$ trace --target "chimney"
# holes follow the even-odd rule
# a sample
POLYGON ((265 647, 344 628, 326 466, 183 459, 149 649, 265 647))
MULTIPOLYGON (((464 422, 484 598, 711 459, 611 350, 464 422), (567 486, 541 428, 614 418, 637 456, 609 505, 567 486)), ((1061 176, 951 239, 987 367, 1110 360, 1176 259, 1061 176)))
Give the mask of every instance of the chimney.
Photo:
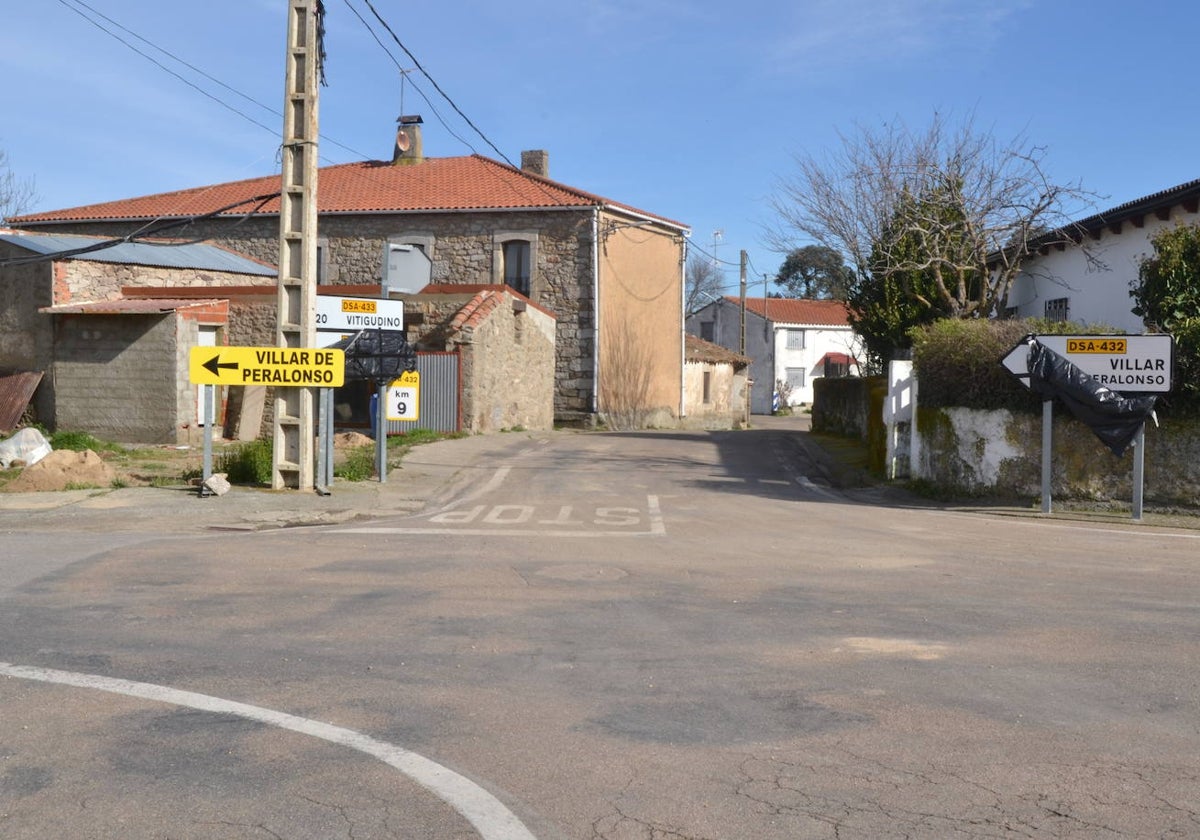
POLYGON ((396 133, 393 161, 393 165, 409 165, 419 163, 423 160, 423 148, 421 132, 422 118, 418 115, 398 116, 399 127, 396 133))
POLYGON ((521 170, 545 178, 549 178, 549 173, 548 152, 544 150, 525 150, 521 152, 521 170))

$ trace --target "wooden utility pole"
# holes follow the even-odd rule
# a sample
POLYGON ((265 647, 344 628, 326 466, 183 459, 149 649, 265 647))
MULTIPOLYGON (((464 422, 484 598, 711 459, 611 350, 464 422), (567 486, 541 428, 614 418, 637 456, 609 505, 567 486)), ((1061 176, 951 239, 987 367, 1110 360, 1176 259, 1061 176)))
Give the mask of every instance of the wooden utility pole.
MULTIPOLYGON (((315 345, 315 309, 317 261, 318 86, 321 58, 320 28, 321 0, 289 0, 287 39, 286 87, 283 126, 276 340, 277 346, 307 348, 315 345)), ((275 389, 273 467, 273 489, 314 487, 314 389, 285 387, 275 389)))
POLYGON ((740 318, 740 354, 745 356, 746 352, 746 325, 747 271, 748 256, 746 250, 740 250, 740 303, 741 307, 740 318))

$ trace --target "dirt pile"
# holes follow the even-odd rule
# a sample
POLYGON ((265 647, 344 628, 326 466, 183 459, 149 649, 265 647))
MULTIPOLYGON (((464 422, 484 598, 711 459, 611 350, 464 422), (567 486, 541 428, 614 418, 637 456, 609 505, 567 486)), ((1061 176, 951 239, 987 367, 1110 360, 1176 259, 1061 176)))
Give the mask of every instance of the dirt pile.
POLYGON ((80 452, 68 450, 56 450, 22 471, 20 475, 7 485, 6 490, 10 492, 28 492, 57 491, 72 488, 110 488, 117 477, 115 470, 90 449, 80 452))

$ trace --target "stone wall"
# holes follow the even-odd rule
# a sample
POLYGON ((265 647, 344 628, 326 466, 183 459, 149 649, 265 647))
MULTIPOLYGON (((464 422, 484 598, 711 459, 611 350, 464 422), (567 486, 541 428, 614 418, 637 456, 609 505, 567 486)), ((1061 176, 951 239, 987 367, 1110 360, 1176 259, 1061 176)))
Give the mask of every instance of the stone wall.
MULTIPOLYGON (((1041 416, 1007 411, 985 411, 961 408, 917 409, 917 437, 911 474, 953 493, 1035 499, 1041 493, 1041 416)), ((1132 497, 1132 449, 1118 459, 1082 424, 1056 405, 1052 436, 1052 496, 1057 499, 1100 501, 1129 501, 1132 497)), ((1165 418, 1161 426, 1146 424, 1145 499, 1161 504, 1192 506, 1200 505, 1200 420, 1188 418, 1165 418)))
MULTIPOLYGON (((536 232, 530 298, 553 313, 557 317, 555 410, 558 414, 592 410, 594 320, 592 249, 592 210, 586 207, 542 212, 530 212, 323 216, 320 221, 322 285, 381 284, 385 243, 411 241, 423 243, 432 264, 433 283, 486 284, 498 283, 497 238, 508 232, 536 232)), ((278 220, 272 217, 252 218, 233 227, 232 220, 200 221, 188 229, 245 255, 273 264, 278 260, 278 220)), ((62 225, 62 231, 103 235, 124 235, 133 226, 119 223, 62 225)))
POLYGON ((515 298, 504 295, 479 323, 465 332, 462 359, 462 390, 464 431, 484 433, 515 429, 534 430, 550 430, 554 422, 555 344, 554 319, 532 307, 514 307, 515 298))
MULTIPOLYGON (((0 269, 0 345, 0 372, 33 371, 48 372, 52 343, 51 316, 37 312, 39 308, 51 305, 53 266, 47 261, 0 269)), ((49 377, 44 377, 36 392, 32 403, 34 419, 48 425, 52 423, 54 412, 54 383, 49 377)), ((30 252, 0 243, 0 260, 28 256, 30 252)))
POLYGON ((696 429, 723 429, 740 428, 747 419, 748 403, 746 367, 736 371, 732 364, 694 361, 688 361, 684 367, 685 415, 681 420, 681 427, 696 429), (707 373, 708 379, 709 402, 704 402, 704 378, 707 373))

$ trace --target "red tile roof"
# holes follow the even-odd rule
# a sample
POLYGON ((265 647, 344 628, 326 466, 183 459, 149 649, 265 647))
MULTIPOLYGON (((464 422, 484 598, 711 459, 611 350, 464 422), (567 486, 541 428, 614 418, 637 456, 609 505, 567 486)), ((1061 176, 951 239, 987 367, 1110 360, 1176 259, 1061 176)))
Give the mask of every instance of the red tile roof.
MULTIPOLYGON (((385 213, 457 210, 521 209, 602 206, 639 215, 684 230, 686 225, 552 181, 476 154, 467 157, 429 158, 417 164, 394 165, 389 162, 371 161, 321 167, 318 177, 318 205, 321 214, 385 213)), ((281 175, 276 175, 73 208, 24 215, 10 220, 17 225, 56 222, 157 219, 196 216, 241 203, 220 215, 238 216, 250 211, 278 214, 281 175), (260 205, 253 198, 266 195, 273 196, 260 205)))
MULTIPOLYGON (((820 326, 849 326, 847 306, 842 302, 833 300, 798 299, 786 298, 746 298, 746 309, 775 323, 798 324, 820 326)), ((740 298, 728 295, 725 299, 740 306, 740 298)))

